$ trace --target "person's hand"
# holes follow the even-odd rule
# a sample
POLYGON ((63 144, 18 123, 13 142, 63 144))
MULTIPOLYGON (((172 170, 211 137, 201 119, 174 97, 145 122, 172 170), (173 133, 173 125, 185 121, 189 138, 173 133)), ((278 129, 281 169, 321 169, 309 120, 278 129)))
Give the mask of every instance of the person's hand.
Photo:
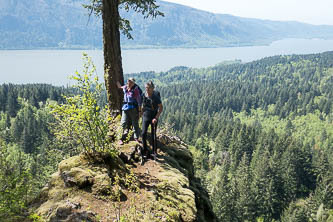
POLYGON ((158 118, 154 118, 152 121, 153 124, 156 124, 158 120, 156 119, 158 118))

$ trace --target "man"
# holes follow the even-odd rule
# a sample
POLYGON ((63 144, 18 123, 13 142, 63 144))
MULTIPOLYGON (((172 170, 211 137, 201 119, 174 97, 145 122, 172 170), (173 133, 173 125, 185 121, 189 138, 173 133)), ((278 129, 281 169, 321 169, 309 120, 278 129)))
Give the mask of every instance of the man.
POLYGON ((156 139, 156 131, 158 120, 159 117, 163 110, 163 106, 159 95, 160 94, 155 91, 154 90, 154 85, 152 81, 151 81, 147 83, 146 82, 145 88, 146 92, 143 96, 142 109, 143 112, 142 127, 143 152, 144 156, 149 157, 149 151, 147 145, 147 133, 149 125, 151 125, 151 134, 152 140, 151 138, 151 143, 153 147, 152 153, 152 157, 155 159, 157 154, 156 139))
POLYGON ((122 137, 119 141, 119 145, 123 145, 123 141, 126 139, 130 126, 133 125, 134 129, 134 138, 138 143, 139 139, 140 131, 138 123, 139 119, 139 112, 141 112, 141 106, 142 102, 140 89, 139 88, 135 83, 135 79, 133 78, 129 78, 126 85, 122 86, 121 86, 119 82, 117 82, 117 87, 123 90, 124 94, 124 102, 122 108, 122 112, 121 125, 123 129, 122 137))

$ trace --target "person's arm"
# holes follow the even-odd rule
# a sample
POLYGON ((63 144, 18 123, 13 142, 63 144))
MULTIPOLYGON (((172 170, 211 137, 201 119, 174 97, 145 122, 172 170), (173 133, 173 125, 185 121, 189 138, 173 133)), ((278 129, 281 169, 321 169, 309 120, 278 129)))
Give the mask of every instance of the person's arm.
POLYGON ((121 89, 123 88, 118 80, 117 83, 116 83, 118 88, 122 88, 121 89))
POLYGON ((161 114, 163 110, 163 106, 161 102, 159 105, 158 103, 158 111, 156 115, 152 121, 153 124, 156 124, 160 115, 161 114))
POLYGON ((154 117, 157 119, 158 119, 163 110, 163 106, 162 103, 160 104, 158 104, 158 112, 156 116, 154 117))

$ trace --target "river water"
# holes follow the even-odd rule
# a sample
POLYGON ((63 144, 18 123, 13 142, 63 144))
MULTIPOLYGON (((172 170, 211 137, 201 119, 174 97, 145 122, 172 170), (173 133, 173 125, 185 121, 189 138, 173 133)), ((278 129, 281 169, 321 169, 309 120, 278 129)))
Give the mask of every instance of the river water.
MULTIPOLYGON (((304 54, 317 53, 333 50, 333 40, 311 39, 284 39, 265 46, 234 47, 220 48, 200 48, 186 49, 182 48, 170 49, 151 49, 129 50, 122 50, 122 56, 124 73, 130 73, 148 71, 166 71, 175 66, 185 66, 199 68, 212 66, 224 61, 238 59, 247 62, 270 56, 292 54, 304 54)), ((102 79, 103 73, 103 54, 102 50, 0 50, 0 84, 5 83, 13 83, 17 84, 26 83, 49 83, 55 85, 65 85, 70 84, 69 75, 82 70, 82 53, 85 52, 90 56, 97 67, 97 73, 102 79)))

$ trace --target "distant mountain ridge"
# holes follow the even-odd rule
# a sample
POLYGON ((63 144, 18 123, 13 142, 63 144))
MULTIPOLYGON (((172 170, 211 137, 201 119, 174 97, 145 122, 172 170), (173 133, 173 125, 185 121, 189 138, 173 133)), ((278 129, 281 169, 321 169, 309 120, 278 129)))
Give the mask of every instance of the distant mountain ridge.
MULTIPOLYGON (((127 48, 139 48, 192 47, 217 47, 238 46, 267 44, 273 41, 285 38, 314 38, 333 39, 333 26, 318 26, 295 22, 284 22, 244 18, 223 14, 216 14, 172 3, 157 1, 160 9, 166 16, 155 19, 143 19, 142 15, 132 12, 122 14, 131 21, 134 40, 128 40, 122 35, 122 47, 127 48)), ((102 48, 102 28, 101 19, 93 16, 89 18, 88 11, 81 6, 83 1, 65 0, 32 0, 28 1, 10 0, 0 0, 0 49, 5 49, 68 48, 102 48)))

